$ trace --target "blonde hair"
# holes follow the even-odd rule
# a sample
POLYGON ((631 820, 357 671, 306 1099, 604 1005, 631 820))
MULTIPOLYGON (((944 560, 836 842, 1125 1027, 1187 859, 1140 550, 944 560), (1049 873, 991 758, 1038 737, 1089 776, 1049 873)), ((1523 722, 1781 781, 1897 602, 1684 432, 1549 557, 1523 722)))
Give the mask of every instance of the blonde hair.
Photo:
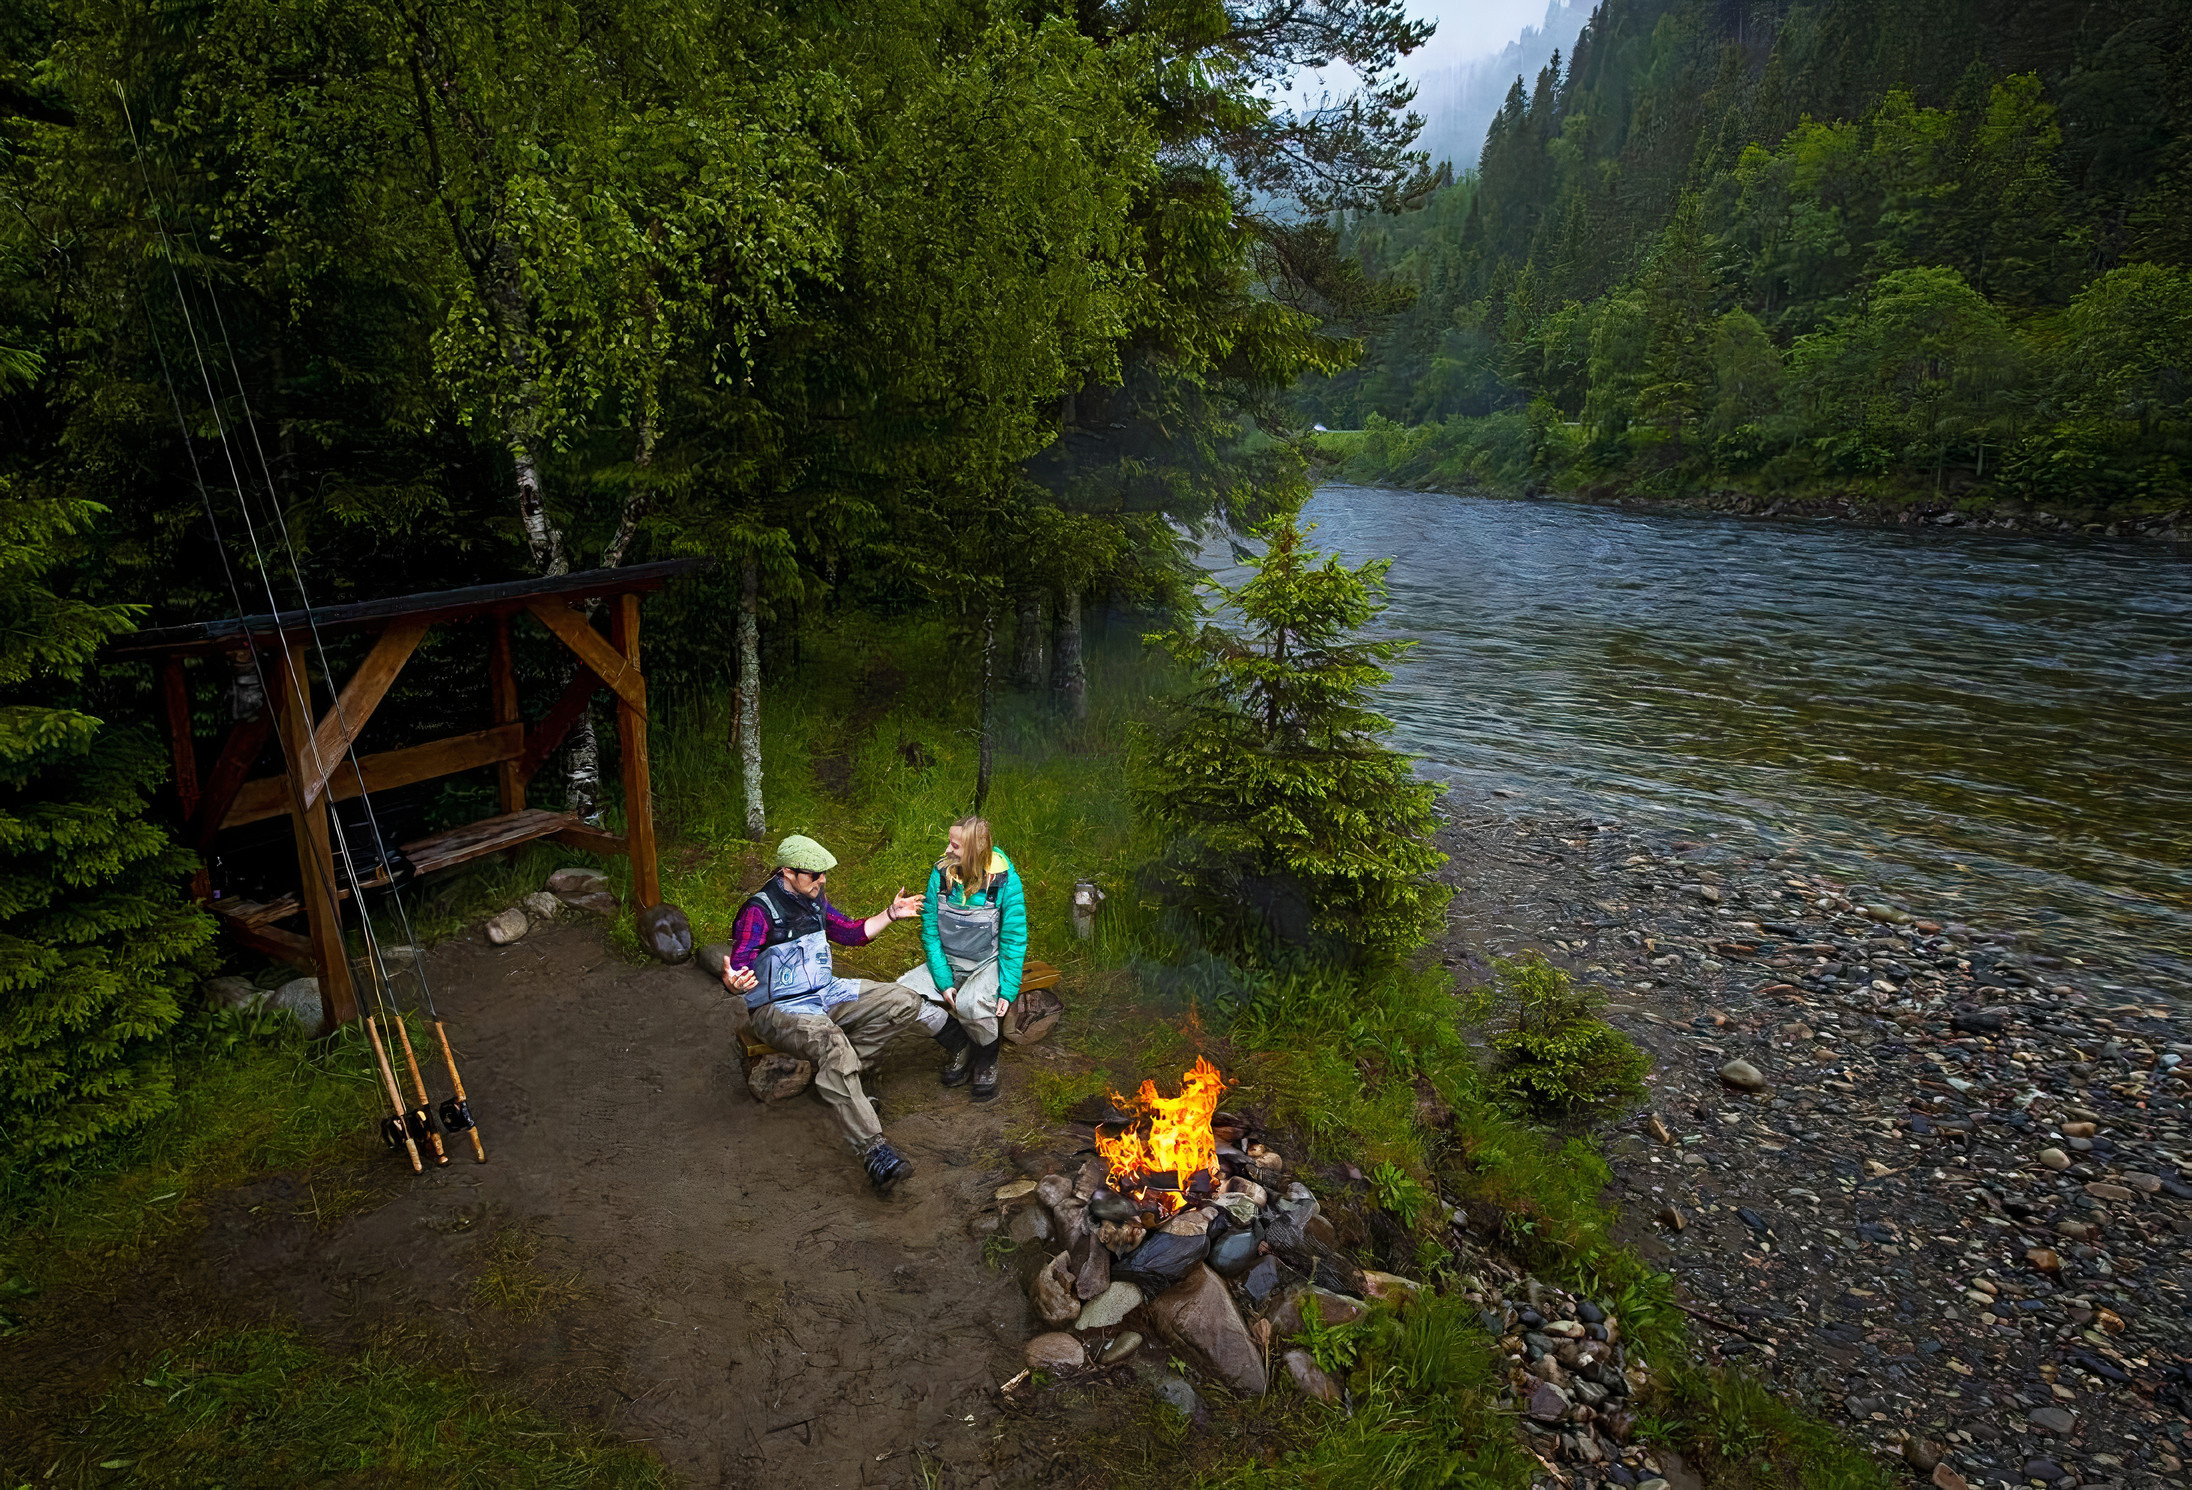
POLYGON ((956 860, 948 851, 939 861, 946 889, 950 890, 965 885, 979 888, 987 885, 989 861, 993 850, 992 829, 986 819, 969 815, 951 824, 952 829, 963 830, 963 855, 956 860), (971 874, 966 867, 970 861, 975 866, 971 874))

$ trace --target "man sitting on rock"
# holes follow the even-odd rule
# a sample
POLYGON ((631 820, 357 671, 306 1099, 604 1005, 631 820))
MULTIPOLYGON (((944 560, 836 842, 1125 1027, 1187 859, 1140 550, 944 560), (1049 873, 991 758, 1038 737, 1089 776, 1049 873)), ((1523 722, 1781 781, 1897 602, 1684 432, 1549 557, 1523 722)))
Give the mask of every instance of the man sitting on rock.
POLYGON ((828 873, 838 862, 819 842, 794 834, 778 845, 776 874, 747 900, 735 920, 730 954, 724 963, 724 986, 744 996, 754 1033, 774 1048, 813 1064, 813 1087, 830 1107, 878 1193, 913 1174, 913 1166, 884 1139, 874 1107, 861 1086, 861 1071, 894 1036, 913 1026, 920 1002, 916 993, 898 984, 835 976, 830 945, 863 946, 892 921, 920 918, 924 900, 901 889, 890 905, 861 922, 843 914, 824 895, 828 873))

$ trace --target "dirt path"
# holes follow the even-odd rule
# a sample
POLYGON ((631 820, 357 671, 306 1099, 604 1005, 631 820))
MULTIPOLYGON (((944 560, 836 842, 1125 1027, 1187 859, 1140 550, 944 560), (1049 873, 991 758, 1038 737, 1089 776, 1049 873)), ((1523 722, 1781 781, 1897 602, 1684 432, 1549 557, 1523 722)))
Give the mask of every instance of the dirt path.
POLYGON ((1018 1369, 1026 1305, 1010 1275, 985 1268, 966 1225, 1004 1174, 1007 1130, 1028 1120, 1009 1099, 981 1109, 935 1082, 933 1046, 916 1033, 886 1052, 877 1091, 888 1131, 919 1169, 890 1201, 874 1197, 811 1093, 763 1108, 745 1090, 729 1001, 694 967, 630 966, 606 948, 598 926, 569 924, 498 949, 474 933, 433 950, 437 1002, 455 1031, 490 1159, 395 1183, 393 1197, 320 1240, 254 1222, 246 1195, 206 1239, 225 1289, 267 1292, 310 1326, 362 1336, 387 1314, 436 1313, 485 1380, 651 1445, 686 1483, 701 1486, 825 1487, 922 1484, 916 1459, 942 1470, 941 1485, 990 1486, 1003 1430, 987 1393, 1018 1369), (473 1282, 514 1235, 539 1244, 530 1265, 551 1281, 569 1275, 575 1299, 526 1324, 476 1302, 473 1282))

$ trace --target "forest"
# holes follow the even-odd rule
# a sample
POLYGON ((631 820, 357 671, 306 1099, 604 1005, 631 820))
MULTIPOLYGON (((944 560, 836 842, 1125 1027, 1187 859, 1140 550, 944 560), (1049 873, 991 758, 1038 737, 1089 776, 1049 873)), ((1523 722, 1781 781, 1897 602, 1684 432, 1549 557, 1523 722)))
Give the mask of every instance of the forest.
MULTIPOLYGON (((696 554, 716 565, 658 630, 651 672, 670 698, 714 689, 796 659, 803 620, 846 604, 946 615, 978 649, 1002 619, 1058 657, 1058 693, 1080 709, 1080 598, 1169 599, 1184 579, 1171 520, 1252 519, 1299 496, 1303 464, 1283 442, 1245 440, 1303 371, 1341 365, 1350 345, 1319 322, 1349 281, 1316 256, 1322 214, 1388 205, 1421 183, 1392 60, 1424 33, 1388 0, 1316 9, 1165 4, 1074 13, 936 2, 838 9, 650 0, 453 5, 208 3, 152 8, 35 0, 0 19, 0 482, 5 896, 0 898, 0 1110, 11 1167, 60 1161, 171 1101, 164 1040, 214 956, 207 919, 177 897, 187 860, 152 801, 168 764, 151 744, 152 672, 103 660, 102 645, 134 628, 696 554), (1320 116, 1275 114, 1256 88, 1310 57, 1344 57, 1378 85, 1320 116), (1299 203, 1306 229, 1252 213, 1238 183, 1299 203)), ((412 739, 447 726, 475 658, 430 646, 406 672, 388 715, 412 739)), ((574 811, 598 806, 601 748, 587 718, 559 767, 574 811)), ((528 712, 564 683, 550 651, 516 659, 528 712)))
POLYGON ((1671 494, 1722 487, 1762 495, 1848 493, 1884 503, 2020 504, 2106 516, 2181 509, 2192 424, 2184 349, 2192 343, 2192 66, 2192 18, 2172 3, 1729 3, 1694 0, 1605 0, 1564 58, 1512 86, 1471 173, 1404 217, 1349 216, 1343 242, 1368 275, 1394 275, 1419 291, 1352 370, 1307 384, 1304 409, 1332 429, 1370 428, 1357 469, 1389 479, 1671 494))

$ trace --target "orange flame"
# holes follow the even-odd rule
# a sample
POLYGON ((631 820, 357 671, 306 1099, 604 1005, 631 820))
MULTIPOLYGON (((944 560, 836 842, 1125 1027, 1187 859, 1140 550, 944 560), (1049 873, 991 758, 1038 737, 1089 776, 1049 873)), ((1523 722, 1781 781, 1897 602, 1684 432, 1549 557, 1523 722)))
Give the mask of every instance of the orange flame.
MULTIPOLYGON (((1112 1188, 1132 1194, 1147 1174, 1174 1171, 1183 1190, 1191 1174, 1207 1171, 1214 1181, 1222 1180, 1211 1123, 1224 1085, 1219 1070, 1200 1056, 1183 1078, 1179 1097, 1161 1097, 1152 1081, 1145 1081, 1132 1103, 1115 1092, 1111 1095, 1122 1111, 1137 1112, 1147 1120, 1146 1127, 1137 1121, 1118 1139, 1094 1138, 1097 1152, 1109 1162, 1112 1188)), ((1184 1202, 1179 1193, 1155 1190, 1145 1197, 1167 1212, 1179 1209, 1184 1202)))

